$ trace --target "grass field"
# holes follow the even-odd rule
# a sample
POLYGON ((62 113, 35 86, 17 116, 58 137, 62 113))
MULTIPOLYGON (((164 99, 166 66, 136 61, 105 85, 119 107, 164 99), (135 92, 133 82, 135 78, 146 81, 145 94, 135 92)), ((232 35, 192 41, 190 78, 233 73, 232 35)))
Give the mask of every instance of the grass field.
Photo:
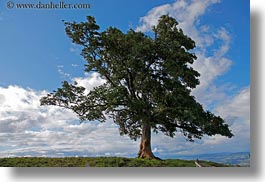
MULTIPOLYGON (((134 158, 109 157, 92 157, 90 158, 86 157, 82 157, 52 158, 28 157, 26 158, 0 158, 0 167, 196 167, 194 161, 192 160, 166 159, 168 160, 149 160, 134 158)), ((202 165, 210 167, 229 167, 229 166, 212 162, 204 161, 199 161, 202 165)))

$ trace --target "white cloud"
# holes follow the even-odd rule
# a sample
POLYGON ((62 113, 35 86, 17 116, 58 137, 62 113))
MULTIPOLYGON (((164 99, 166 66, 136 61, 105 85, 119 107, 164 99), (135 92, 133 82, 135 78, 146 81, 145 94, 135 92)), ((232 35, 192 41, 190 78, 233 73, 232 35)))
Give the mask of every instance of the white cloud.
POLYGON ((79 77, 73 78, 73 81, 77 82, 79 86, 81 86, 85 88, 86 88, 86 93, 91 90, 95 87, 99 86, 105 83, 107 81, 101 77, 99 73, 94 72, 91 74, 87 74, 86 72, 85 77, 79 77))
POLYGON ((5 101, 5 96, 2 94, 0 94, 0 105, 4 103, 5 101))
POLYGON ((248 122, 250 121, 250 88, 248 87, 243 89, 231 99, 227 100, 221 105, 220 105, 216 108, 216 112, 226 118, 229 118, 234 117, 243 119, 248 122), (234 112, 231 112, 232 111, 234 112))
POLYGON ((78 67, 80 65, 76 64, 71 64, 72 67, 78 67))
POLYGON ((71 45, 69 49, 69 51, 78 55, 80 55, 81 51, 81 47, 79 45, 72 43, 71 44, 71 45))
MULTIPOLYGON (((119 136, 118 127, 110 120, 104 123, 90 122, 80 123, 72 112, 56 107, 48 106, 50 107, 39 106, 39 98, 47 92, 40 92, 29 89, 24 89, 17 86, 10 86, 7 88, 0 88, 0 92, 7 99, 1 104, 0 119, 0 139, 1 145, 0 156, 24 156, 28 155, 35 156, 61 156, 74 155, 78 154, 80 156, 86 155, 91 156, 110 154, 110 155, 127 156, 133 157, 137 155, 139 141, 133 141, 126 137, 119 136), (17 95, 15 99, 8 101, 13 95, 17 95), (24 101, 24 98, 28 98, 27 102, 24 101), (8 110, 13 112, 6 112, 8 110)), ((239 145, 243 145, 240 137, 230 140, 220 136, 212 137, 207 137, 200 141, 193 143, 187 142, 179 132, 175 138, 170 138, 160 133, 158 134, 153 134, 152 140, 152 144, 155 154, 164 158, 180 155, 185 155, 198 153, 215 152, 222 146, 229 146, 221 150, 229 151, 239 145)), ((225 115, 225 117, 238 116, 248 119, 248 115, 241 115, 248 112, 248 105, 249 93, 247 88, 232 98, 229 103, 225 103, 226 109, 221 106, 216 109, 216 113, 225 115), (247 106, 240 111, 241 105, 247 106)), ((239 128, 236 134, 240 133, 244 129, 248 129, 249 125, 243 125, 238 119, 237 123, 232 124, 232 128, 239 128)))
MULTIPOLYGON (((157 7, 154 8, 149 11, 146 16, 140 18, 140 26, 136 27, 136 31, 140 31, 145 32, 152 30, 152 27, 158 23, 158 20, 162 15, 167 14, 173 17, 178 21, 180 26, 186 34, 192 37, 198 45, 202 45, 203 43, 201 37, 201 33, 200 35, 195 24, 198 23, 199 19, 205 12, 208 7, 212 5, 221 2, 218 0, 199 0, 201 1, 194 0, 190 1, 184 0, 178 0, 171 4, 168 4, 157 7)), ((203 26, 207 27, 206 25, 203 26)))
POLYGON ((230 48, 231 38, 229 34, 225 28, 222 27, 214 33, 200 38, 205 40, 201 41, 206 43, 209 36, 214 42, 219 42, 220 44, 218 48, 214 50, 210 49, 208 44, 205 44, 205 46, 198 49, 195 52, 198 58, 192 66, 196 70, 200 73, 200 85, 196 86, 198 87, 191 92, 198 100, 200 102, 206 107, 212 105, 216 103, 216 101, 220 101, 227 98, 225 91, 231 90, 235 87, 228 83, 221 85, 217 85, 213 82, 223 75, 230 69, 233 64, 232 60, 226 58, 226 54, 230 48), (211 52, 208 50, 212 50, 211 52))
POLYGON ((219 29, 216 35, 216 38, 222 40, 223 42, 223 44, 215 54, 216 54, 216 57, 221 57, 225 55, 228 51, 230 47, 228 46, 230 46, 231 38, 229 34, 225 28, 223 27, 220 28, 222 29, 219 29))
MULTIPOLYGON (((20 156, 30 155, 35 156, 42 156, 44 152, 49 156, 59 156, 55 153, 64 153, 64 155, 71 153, 87 154, 93 156, 98 155, 103 155, 107 152, 113 155, 118 152, 122 155, 132 156, 137 153, 138 144, 132 141, 127 137, 123 137, 119 136, 119 132, 116 125, 111 120, 104 123, 90 122, 80 123, 75 114, 68 110, 53 106, 40 106, 39 99, 48 93, 45 91, 35 91, 31 89, 27 89, 17 86, 10 86, 6 88, 0 87, 1 98, 0 117, 0 143, 1 141, 0 157, 15 155, 20 156)), ((91 79, 98 78, 92 76, 91 79)))
POLYGON ((11 133, 14 132, 22 132, 28 129, 29 130, 32 128, 45 127, 47 118, 51 119, 51 120, 60 122, 60 118, 64 118, 71 119, 75 118, 74 114, 68 111, 59 108, 51 107, 41 107, 39 101, 40 97, 45 95, 48 93, 45 91, 35 91, 31 89, 25 89, 18 86, 9 86, 5 88, 0 87, 0 93, 4 96, 5 100, 1 103, 0 112, 0 123, 2 127, 0 129, 1 132, 11 133))
POLYGON ((245 139, 246 142, 250 140, 250 87, 246 87, 248 88, 244 88, 238 92, 235 96, 231 98, 226 100, 221 104, 217 107, 215 108, 215 112, 225 118, 230 125, 235 137, 245 139))
POLYGON ((210 145, 214 147, 218 147, 223 146, 223 147, 230 146, 238 146, 239 150, 241 148, 242 151, 246 151, 250 150, 250 94, 250 89, 249 87, 241 89, 236 95, 235 95, 229 99, 226 99, 223 103, 218 105, 215 109, 215 114, 220 115, 226 120, 230 127, 234 136, 233 138, 228 140, 224 137, 218 135, 213 137, 207 137, 204 139, 203 146, 208 146, 210 145))
POLYGON ((232 63, 232 61, 226 58, 222 58, 224 57, 218 59, 217 57, 205 57, 202 55, 196 54, 198 55, 198 59, 193 66, 194 69, 198 71, 201 75, 200 78, 200 84, 197 89, 199 88, 201 89, 203 88, 204 89, 208 87, 217 77, 223 75, 230 67, 232 63))
POLYGON ((64 66, 62 65, 57 65, 57 71, 60 75, 62 79, 71 79, 71 75, 68 73, 67 73, 63 70, 64 66))

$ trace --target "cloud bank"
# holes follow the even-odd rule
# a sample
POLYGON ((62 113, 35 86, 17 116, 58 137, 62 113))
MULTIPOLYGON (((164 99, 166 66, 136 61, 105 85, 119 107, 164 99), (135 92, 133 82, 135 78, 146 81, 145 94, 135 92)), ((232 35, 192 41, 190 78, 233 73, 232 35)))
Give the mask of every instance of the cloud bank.
MULTIPOLYGON (((0 139, 1 143, 0 152, 0 157, 15 156, 49 156, 86 155, 94 156, 99 155, 107 155, 108 153, 112 155, 132 155, 137 153, 136 143, 131 141, 126 137, 120 137, 117 127, 110 121, 104 123, 90 122, 80 123, 75 114, 68 110, 52 106, 40 106, 39 99, 48 93, 44 91, 41 92, 30 89, 26 89, 16 86, 9 86, 6 88, 0 87, 0 139)), ((90 81, 96 85, 99 84, 94 82, 97 77, 90 76, 90 81)))

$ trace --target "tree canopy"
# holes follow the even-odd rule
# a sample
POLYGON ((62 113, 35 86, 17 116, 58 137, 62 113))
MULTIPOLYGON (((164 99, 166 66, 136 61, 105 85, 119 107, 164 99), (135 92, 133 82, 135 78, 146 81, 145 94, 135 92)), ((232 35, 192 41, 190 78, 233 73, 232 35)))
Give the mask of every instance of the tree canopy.
POLYGON ((158 25, 153 27, 153 35, 149 36, 141 32, 137 32, 132 29, 125 33, 115 27, 110 27, 104 31, 99 31, 100 27, 97 25, 94 17, 88 16, 86 22, 74 23, 65 22, 66 32, 74 44, 82 45, 82 50, 81 54, 86 61, 85 72, 91 73, 96 72, 107 81, 104 84, 94 88, 86 94, 84 87, 79 86, 75 83, 63 82, 62 87, 42 98, 41 105, 54 105, 70 109, 76 113, 81 120, 94 120, 102 122, 106 121, 106 116, 110 117, 119 127, 120 135, 127 135, 132 139, 141 138, 140 150, 138 156, 145 158, 154 158, 151 149, 150 141, 151 139, 151 131, 156 132, 161 132, 173 138, 176 132, 182 132, 188 141, 193 141, 195 138, 200 139, 204 135, 212 136, 218 134, 231 138, 233 135, 230 130, 229 127, 221 117, 203 109, 202 105, 196 101, 195 97, 191 95, 191 90, 195 88, 199 83, 199 78, 200 74, 191 67, 196 58, 195 54, 191 52, 195 47, 195 42, 180 29, 176 20, 168 15, 160 16, 158 25))

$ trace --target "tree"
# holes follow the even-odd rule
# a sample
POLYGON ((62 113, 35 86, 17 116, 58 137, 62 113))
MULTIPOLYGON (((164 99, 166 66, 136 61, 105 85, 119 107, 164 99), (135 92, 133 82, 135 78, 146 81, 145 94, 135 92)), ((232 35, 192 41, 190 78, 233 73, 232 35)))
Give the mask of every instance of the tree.
POLYGON ((218 134, 231 138, 233 136, 228 126, 222 118, 204 110, 201 104, 197 102, 191 92, 199 83, 199 79, 200 74, 195 70, 191 66, 197 57, 191 51, 195 46, 195 42, 183 33, 182 29, 178 28, 178 22, 173 18, 166 15, 160 17, 158 25, 153 27, 153 35, 148 36, 142 33, 131 30, 125 33, 118 29, 111 27, 104 31, 100 32, 99 27, 93 17, 88 16, 86 22, 76 23, 65 22, 67 36, 71 38, 73 43, 81 45, 83 49, 81 54, 87 62, 85 66, 85 72, 91 73, 96 72, 106 80, 105 84, 99 86, 85 94, 85 88, 77 85, 77 83, 70 84, 66 81, 63 82, 62 87, 42 98, 41 99, 41 105, 54 105, 70 109, 76 113, 82 121, 87 120, 96 120, 103 123, 108 115, 119 127, 120 135, 127 135, 134 140, 141 138, 140 146, 138 157, 143 158, 152 159, 156 158, 152 152, 151 147, 151 131, 156 132, 161 132, 173 138, 176 132, 182 132, 185 137, 188 141, 194 141, 195 138, 201 139, 204 134, 210 136, 218 134))

